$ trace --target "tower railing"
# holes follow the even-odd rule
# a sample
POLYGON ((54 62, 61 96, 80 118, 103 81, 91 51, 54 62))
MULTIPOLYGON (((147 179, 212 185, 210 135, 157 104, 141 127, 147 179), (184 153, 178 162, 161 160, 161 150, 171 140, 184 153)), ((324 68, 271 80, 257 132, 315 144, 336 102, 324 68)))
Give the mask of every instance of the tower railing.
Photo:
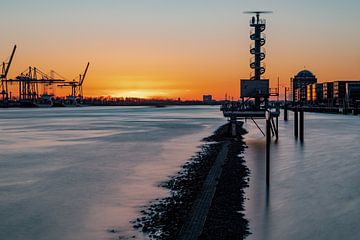
MULTIPOLYGON (((266 49, 263 47, 261 47, 259 52, 257 53, 256 54, 255 44, 253 43, 251 43, 249 49, 250 47, 250 53, 253 55, 263 53, 266 54, 266 49)), ((253 57, 255 56, 251 56, 253 57)))
POLYGON ((252 20, 252 19, 249 20, 250 26, 258 24, 262 25, 266 25, 266 19, 259 19, 257 22, 256 19, 254 23, 252 20))
MULTIPOLYGON (((250 38, 251 40, 255 40, 255 30, 253 29, 252 28, 249 32, 250 38)), ((262 38, 266 40, 266 34, 262 32, 261 31, 260 38, 262 38)))
POLYGON ((262 76, 265 72, 265 64, 262 63, 266 56, 265 49, 261 46, 264 46, 266 42, 266 36, 263 32, 266 28, 266 22, 264 19, 256 18, 253 17, 250 21, 250 25, 253 29, 250 32, 250 38, 253 42, 250 46, 250 53, 255 56, 253 56, 250 60, 250 68, 254 70, 253 76, 250 78, 253 80, 261 80, 261 74, 262 76))

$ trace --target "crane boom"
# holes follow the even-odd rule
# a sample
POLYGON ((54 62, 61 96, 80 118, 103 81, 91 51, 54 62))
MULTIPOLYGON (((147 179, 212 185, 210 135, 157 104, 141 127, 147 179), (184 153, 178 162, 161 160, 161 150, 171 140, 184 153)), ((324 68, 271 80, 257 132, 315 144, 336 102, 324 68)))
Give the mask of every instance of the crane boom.
POLYGON ((5 80, 6 78, 8 73, 13 59, 17 46, 15 44, 14 47, 8 63, 3 76, 2 76, 5 80))
POLYGON ((82 86, 84 80, 86 76, 89 66, 90 63, 88 62, 85 70, 83 75, 82 76, 79 83, 79 86, 82 86))

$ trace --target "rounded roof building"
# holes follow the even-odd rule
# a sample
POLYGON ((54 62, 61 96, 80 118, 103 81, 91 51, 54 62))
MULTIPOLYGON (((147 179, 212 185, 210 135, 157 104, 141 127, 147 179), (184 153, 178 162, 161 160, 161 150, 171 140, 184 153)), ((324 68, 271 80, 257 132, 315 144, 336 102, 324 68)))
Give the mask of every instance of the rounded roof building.
POLYGON ((317 79, 315 75, 310 71, 306 69, 304 69, 299 72, 292 78, 291 79, 291 84, 293 100, 294 102, 301 101, 306 101, 307 99, 307 85, 315 84, 317 83, 317 79))
POLYGON ((315 75, 310 71, 305 69, 301 71, 296 75, 294 76, 297 78, 315 78, 315 75))

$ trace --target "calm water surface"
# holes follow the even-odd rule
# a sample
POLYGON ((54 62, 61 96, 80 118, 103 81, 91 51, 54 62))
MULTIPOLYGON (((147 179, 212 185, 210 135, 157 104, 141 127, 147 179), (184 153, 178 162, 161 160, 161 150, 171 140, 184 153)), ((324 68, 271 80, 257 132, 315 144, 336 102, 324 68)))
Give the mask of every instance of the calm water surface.
POLYGON ((174 107, 162 108, 140 107, 88 107, 84 108, 40 109, 0 109, 0 239, 8 240, 19 239, 53 240, 60 239, 116 239, 120 236, 137 236, 138 240, 145 237, 133 230, 129 222, 138 216, 139 209, 153 199, 166 196, 166 190, 157 187, 158 183, 175 174, 181 165, 196 152, 202 138, 207 136, 225 122, 220 113, 218 107, 174 107), (109 233, 107 229, 116 229, 118 233, 109 233))
MULTIPOLYGON (((9 109, 0 111, 0 239, 115 239, 119 236, 136 236, 138 240, 145 237, 134 231, 128 222, 137 217, 139 209, 149 201, 167 194, 166 190, 156 187, 159 182, 174 174, 185 161, 196 152, 202 138, 208 135, 225 121, 216 107, 178 107, 160 108, 138 107, 131 108, 121 107, 45 109, 9 109), (116 229, 118 233, 109 233, 107 229, 116 229)), ((316 114, 306 113, 305 144, 301 144, 293 139, 293 121, 284 122, 280 120, 280 138, 277 144, 271 143, 271 187, 267 193, 265 185, 265 141, 261 134, 251 122, 244 124, 249 132, 245 138, 248 147, 245 154, 247 164, 251 170, 250 186, 247 190, 246 213, 252 233, 247 239, 360 239, 359 223, 360 219, 360 118, 355 116, 316 114)))
POLYGON ((305 142, 303 146, 293 138, 293 123, 292 118, 287 122, 280 121, 280 138, 277 144, 271 143, 271 184, 269 192, 266 191, 265 182, 265 141, 261 134, 252 123, 248 122, 244 125, 250 132, 246 137, 246 142, 249 147, 246 151, 245 156, 248 165, 251 170, 250 186, 247 190, 246 215, 249 220, 252 234, 246 239, 292 240, 315 239, 327 240, 350 239, 356 240, 360 238, 360 122, 360 116, 351 116, 305 113, 305 142))

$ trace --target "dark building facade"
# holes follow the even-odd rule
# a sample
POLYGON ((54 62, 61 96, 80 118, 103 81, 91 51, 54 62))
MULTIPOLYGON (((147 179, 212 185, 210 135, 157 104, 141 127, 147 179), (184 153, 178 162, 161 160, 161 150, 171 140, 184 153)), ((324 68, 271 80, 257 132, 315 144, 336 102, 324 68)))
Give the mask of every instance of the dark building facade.
POLYGON ((316 104, 321 102, 323 98, 323 84, 321 83, 313 83, 315 84, 311 84, 307 85, 307 102, 309 103, 316 104))
POLYGON ((333 99, 333 84, 334 86, 333 82, 327 82, 323 83, 323 100, 326 100, 333 99))
POLYGON ((340 80, 339 81, 335 81, 333 85, 333 97, 335 100, 344 99, 345 99, 346 95, 346 84, 350 81, 340 80))
POLYGON ((318 103, 322 101, 323 97, 323 83, 318 83, 318 85, 317 83, 315 87, 316 97, 316 102, 318 103))
POLYGON ((355 81, 357 82, 348 82, 346 85, 346 96, 348 101, 352 103, 359 102, 360 102, 360 81, 355 81))
POLYGON ((358 80, 339 80, 334 82, 334 99, 341 100, 341 99, 345 99, 350 96, 348 95, 349 92, 351 96, 351 92, 353 89, 353 97, 360 83, 360 81, 358 80))
POLYGON ((316 83, 309 83, 316 80, 316 78, 311 79, 311 73, 305 73, 306 77, 300 78, 298 75, 304 76, 303 70, 297 75, 291 79, 293 99, 294 102, 299 102, 312 105, 320 104, 323 105, 327 105, 328 107, 349 106, 360 106, 360 80, 337 80, 332 82, 316 83))
POLYGON ((308 98, 307 97, 307 86, 313 84, 317 83, 317 79, 315 75, 311 72, 308 70, 302 70, 296 75, 292 78, 291 79, 291 90, 292 94, 293 102, 306 102, 308 98))
POLYGON ((307 102, 312 103, 314 100, 314 92, 315 84, 310 84, 306 86, 307 90, 307 102))

